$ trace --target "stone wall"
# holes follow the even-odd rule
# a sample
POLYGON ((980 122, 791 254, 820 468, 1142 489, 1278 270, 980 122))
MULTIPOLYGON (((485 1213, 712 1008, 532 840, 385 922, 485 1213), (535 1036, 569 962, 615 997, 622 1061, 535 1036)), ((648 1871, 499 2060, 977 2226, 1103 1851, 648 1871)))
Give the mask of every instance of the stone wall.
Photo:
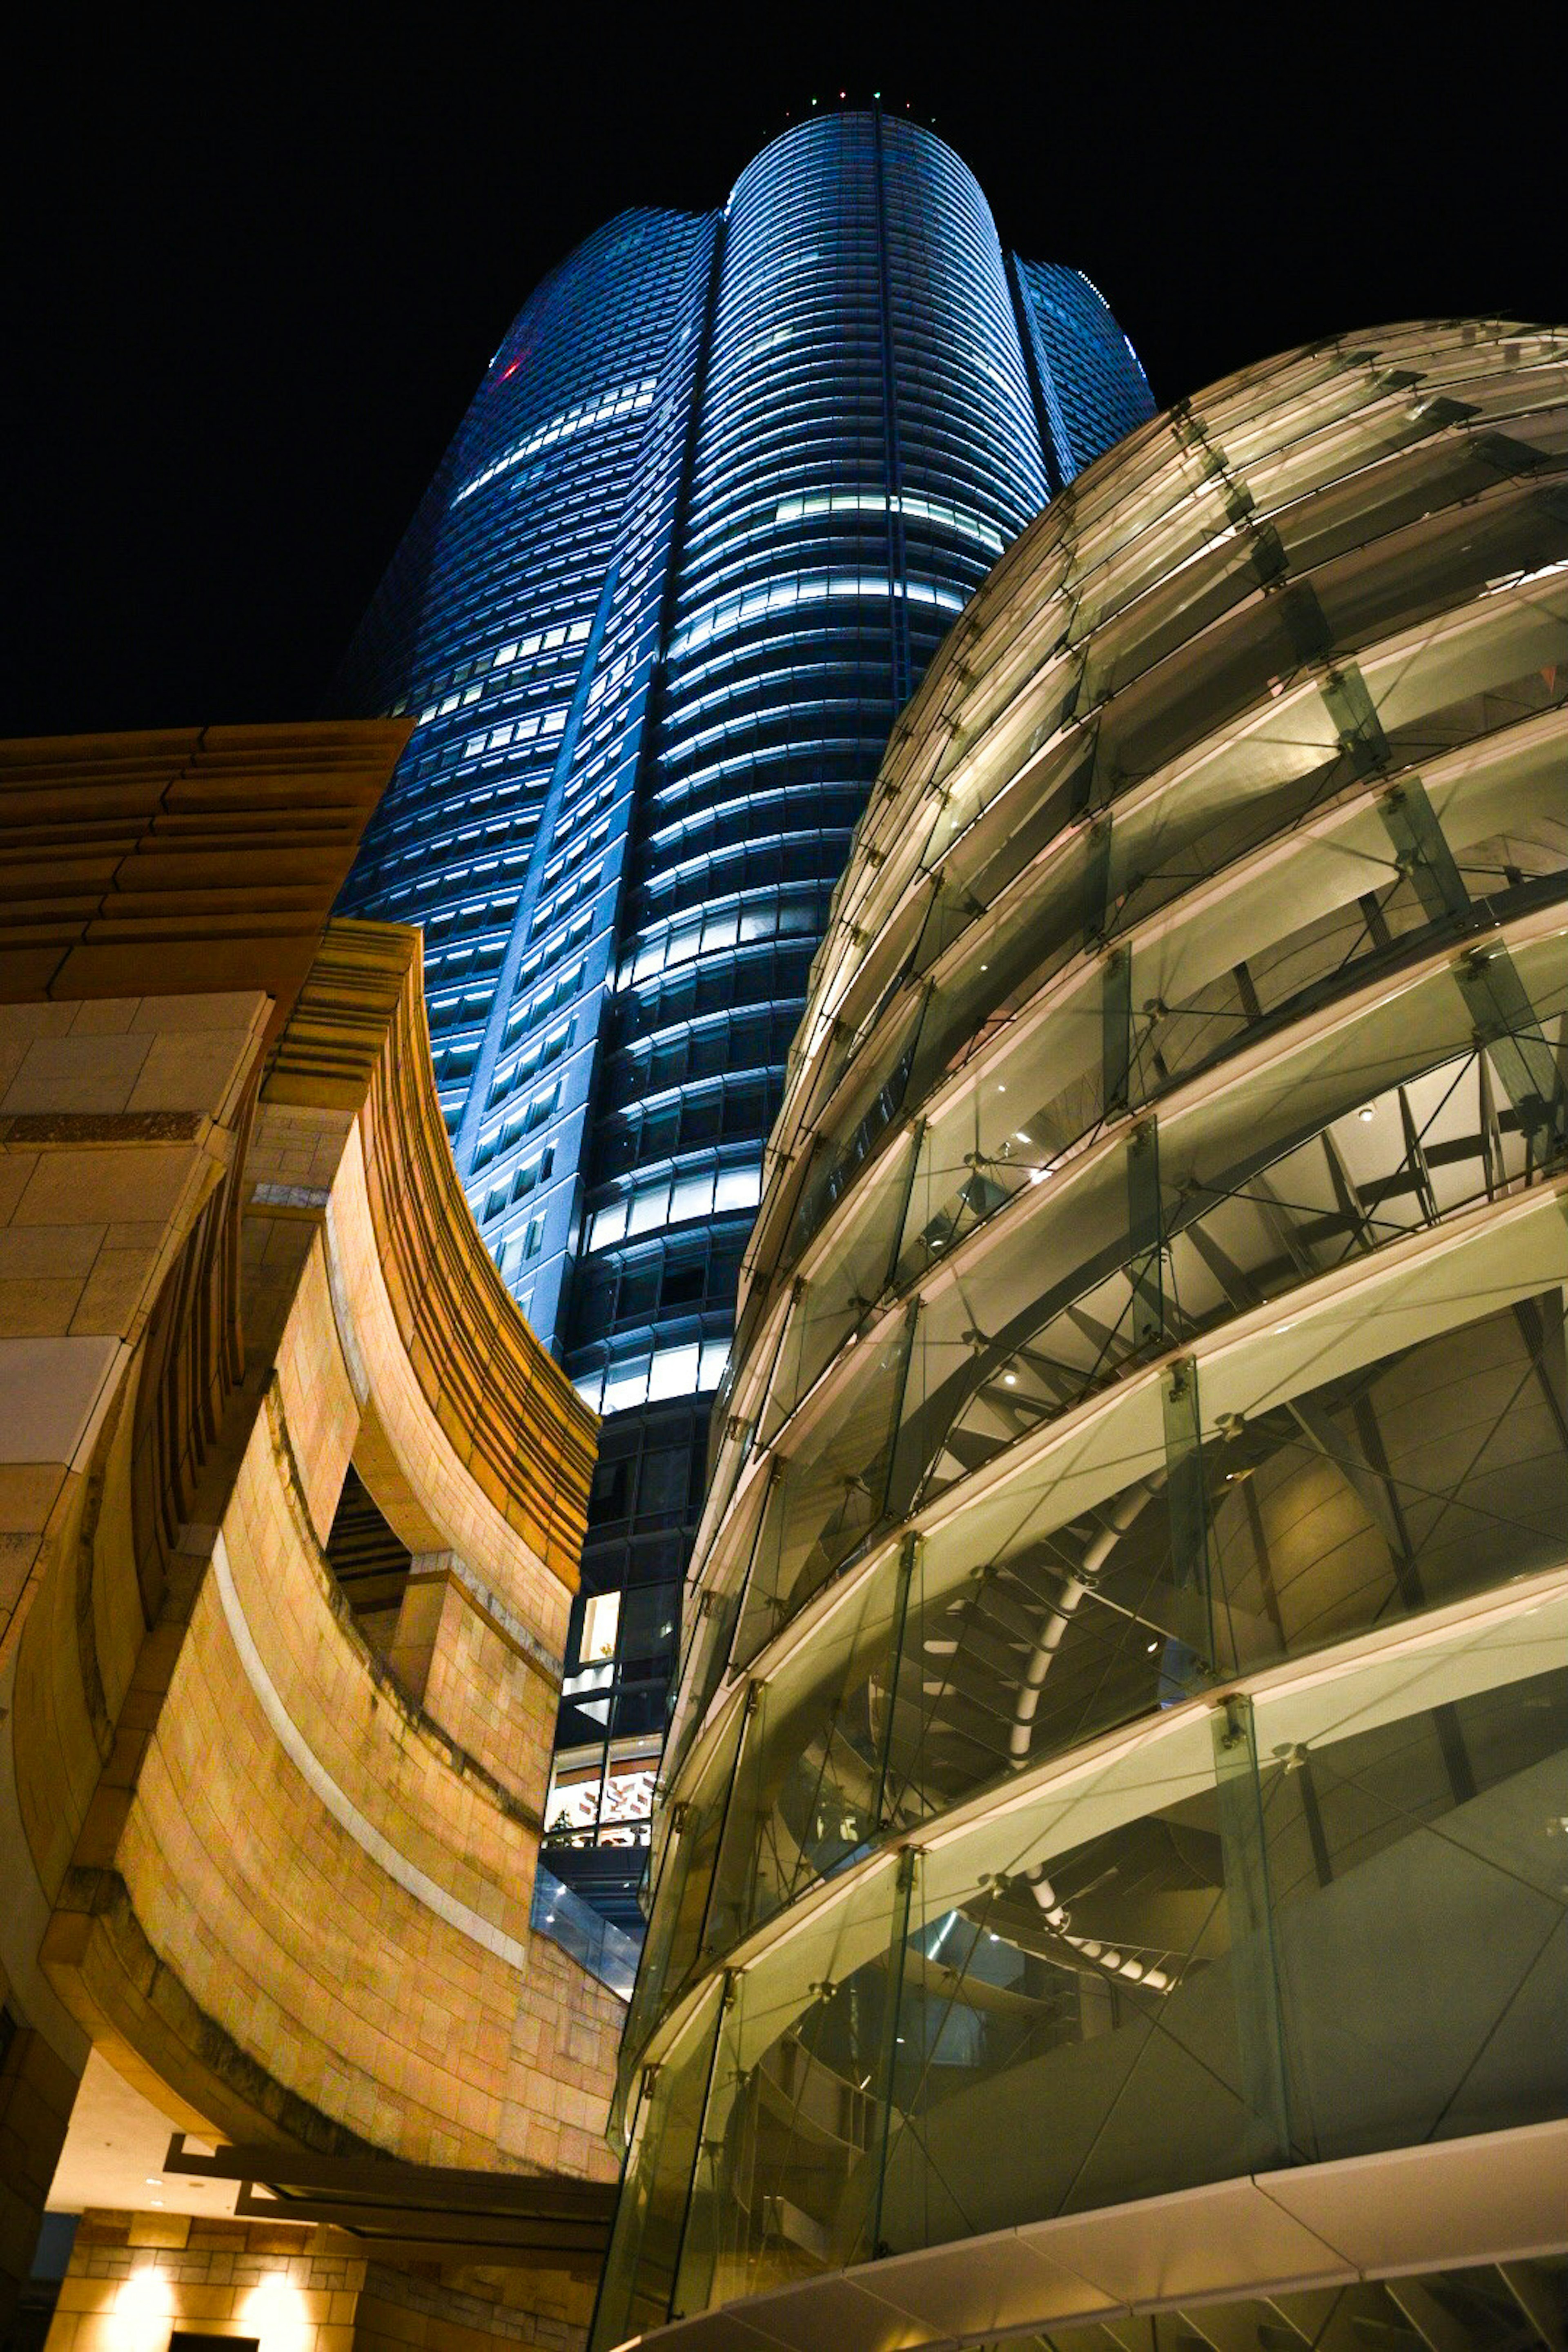
MULTIPOLYGON (((615 2161, 602 2140, 621 2017, 618 2003, 529 1924, 570 1589, 559 1558, 526 1535, 562 1524, 554 1489, 520 1509, 476 1474, 447 1428, 445 1397, 388 1286, 385 1199, 392 1173, 419 1162, 388 1133, 384 1081, 380 1133, 367 1136, 374 1086, 401 1022, 421 1038, 416 936, 351 926, 353 961, 379 987, 379 1029, 350 1031, 352 1075, 301 1082, 282 1049, 263 1087, 240 1182, 239 1299, 247 1349, 246 1376, 177 1532, 157 1622, 101 1651, 102 1724, 95 1735, 79 1639, 68 1624, 85 1569, 45 1596, 18 1673, 21 1806, 40 1880, 58 1888, 41 1957, 65 2006, 148 2094, 241 2141, 281 2130, 329 2153, 370 2147, 409 2162, 516 2165, 611 2179, 615 2161), (322 1552, 350 1460, 395 1527, 426 1544, 389 1661, 370 1650, 322 1552), (360 1107, 290 1099, 311 1089, 360 1097, 360 1107)), ((114 1568, 128 1546, 127 1408, 93 1456, 104 1505, 91 1545, 94 1625, 130 1588, 114 1568)), ((319 1059, 331 992, 317 985, 312 1037, 319 1059)), ((464 1424, 468 1455, 497 1449, 464 1424)))
POLYGON ((426 2264, 411 2273, 321 2246, 318 2231, 247 2221, 210 2221, 164 2213, 94 2210, 83 2215, 48 2336, 47 2352, 165 2352, 174 2331, 258 2340, 259 2352, 491 2352, 496 2345, 565 2352, 581 2343, 591 2312, 594 2289, 589 2280, 545 2268, 474 2269, 443 2273, 426 2264))
POLYGON ((260 2352, 355 2352, 355 2316, 367 2264, 341 2253, 312 2252, 312 2231, 250 2222, 195 2220, 171 2213, 89 2211, 82 2216, 47 2339, 48 2352, 165 2352, 173 2331, 258 2339, 260 2352))
MULTIPOLYGON (((331 729, 282 746, 283 782, 256 782, 267 745, 167 740, 79 762, 126 783, 125 839, 91 887, 32 879, 40 912, 26 956, 0 961, 0 1857, 8 1899, 0 1908, 0 2280, 19 2275, 89 2049, 175 2126, 284 2153, 614 2179, 603 2133, 623 2012, 616 2000, 529 1923, 541 1816, 595 1428, 500 1285, 461 1199, 431 1080, 416 933, 322 924, 369 794, 364 744, 331 729), (323 1551, 349 1465, 418 1564, 386 1655, 365 1639, 323 1551), (323 830, 289 867, 280 809, 327 809, 323 830), (167 971, 172 993, 117 984, 167 971), (201 896, 234 882, 227 918, 201 896)), ((161 2214, 90 2221, 57 2319, 57 2352, 77 2336, 161 2352, 172 2326, 348 2352, 345 2285, 303 2246, 161 2214)), ((554 2341, 586 2317, 581 2260, 549 2242, 532 2266, 447 2282, 515 2340, 554 2341)), ((44 748, 21 796, 55 811, 57 863, 89 809, 71 755, 44 748)), ((390 2342, 411 2325, 391 2271, 378 2326, 390 2342)))

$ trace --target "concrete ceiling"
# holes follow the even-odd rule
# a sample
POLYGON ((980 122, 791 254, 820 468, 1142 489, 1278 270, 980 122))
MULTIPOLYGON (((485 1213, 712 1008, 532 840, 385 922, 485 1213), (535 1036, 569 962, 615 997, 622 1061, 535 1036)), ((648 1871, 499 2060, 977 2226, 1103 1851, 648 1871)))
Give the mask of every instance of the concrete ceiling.
MULTIPOLYGON (((185 2179, 163 2169, 174 2125, 95 2049, 89 2058, 47 2202, 50 2211, 79 2212, 87 2208, 232 2216, 238 2183, 185 2179)), ((198 2152, 207 2152, 210 2143, 195 2143, 198 2152)))

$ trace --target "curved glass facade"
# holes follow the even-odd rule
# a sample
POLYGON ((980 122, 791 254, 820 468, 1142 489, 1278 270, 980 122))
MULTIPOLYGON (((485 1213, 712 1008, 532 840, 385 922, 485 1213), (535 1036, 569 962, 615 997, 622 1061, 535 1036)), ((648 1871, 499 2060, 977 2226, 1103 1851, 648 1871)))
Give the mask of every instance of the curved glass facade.
MULTIPOLYGON (((1156 419, 1089 469, 995 567, 900 724, 837 892, 773 1130, 696 1561, 656 1850, 657 1897, 625 2052, 626 2189, 595 2336, 598 2347, 763 2290, 800 2290, 778 2340, 826 2343, 808 2286, 847 2267, 1251 2175, 1538 2126, 1568 2114, 1562 2037, 1568 1605, 1568 337, 1497 324, 1400 328, 1273 361, 1156 419)), ((983 2297, 963 2321, 950 2267, 941 2339, 989 2335, 983 2297)))
POLYGON ((363 631, 350 671, 355 701, 410 709, 419 724, 350 887, 353 908, 426 926, 433 1043, 460 1173, 503 1275, 607 1426, 562 1728, 568 1748, 603 1752, 559 1792, 558 1835, 574 1843, 642 1840, 674 1649, 679 1592, 701 1490, 709 1412, 729 1351, 739 1271, 813 953, 893 720, 972 593, 1057 484, 1152 408, 1141 370, 1086 279, 1007 263, 974 177, 942 142, 907 123, 855 112, 801 124, 748 166, 722 215, 627 214, 584 244, 533 297, 506 341, 363 631), (1060 360, 1081 329, 1084 350, 1068 407, 1040 361, 1047 330, 1060 360), (616 1591, 626 1605, 587 1625, 587 1603, 616 1591))

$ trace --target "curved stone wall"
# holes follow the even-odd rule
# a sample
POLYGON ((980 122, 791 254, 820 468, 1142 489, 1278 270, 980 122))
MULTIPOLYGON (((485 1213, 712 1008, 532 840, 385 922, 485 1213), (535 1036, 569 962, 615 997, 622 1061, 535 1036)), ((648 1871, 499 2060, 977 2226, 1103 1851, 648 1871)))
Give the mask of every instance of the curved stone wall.
MULTIPOLYGON (((96 1187, 66 1189, 79 1218, 140 1207, 137 1297, 94 1426, 80 1442, 70 1535, 45 1563, 18 1645, 5 1756, 17 1834, 7 1851, 28 1905, 7 1931, 22 1997, 79 2071, 82 2035, 174 2123, 253 2147, 608 2180, 616 2168, 602 2137, 624 2005, 529 1921, 543 1796, 595 1425, 499 1285, 457 1187, 430 1077, 416 933, 353 923, 331 926, 265 1066, 266 997, 111 1001, 91 1007, 87 1076, 71 1063, 52 1082, 82 1086, 165 1032, 184 1044, 185 1124, 148 1175, 149 1139, 98 1118, 96 1187), (369 1645, 325 1552, 350 1463, 416 1557, 388 1655, 369 1645), (147 1409, 216 1352, 232 1368, 233 1391, 170 1423, 147 1409), (213 1287, 204 1193, 235 1225, 226 1288, 213 1287), (146 1526, 157 1531, 154 1580, 142 1572, 146 1526)), ((63 1264, 78 1248, 68 1224, 48 1237, 63 1264)))
MULTIPOLYGON (((1564 1933, 1559 1853, 1568 1455, 1563 1298, 1568 1275, 1568 336, 1497 322, 1410 326, 1319 345, 1245 373, 1157 419, 1083 475, 1008 553, 955 629, 896 734, 837 898, 773 1140, 687 1612, 688 1649, 665 1773, 657 1900, 623 2067, 631 2159, 595 2342, 874 2261, 1226 2181, 1551 2124, 1568 2105, 1549 2018, 1564 1933)), ((936 2333, 985 2333, 958 2299, 936 2333)))

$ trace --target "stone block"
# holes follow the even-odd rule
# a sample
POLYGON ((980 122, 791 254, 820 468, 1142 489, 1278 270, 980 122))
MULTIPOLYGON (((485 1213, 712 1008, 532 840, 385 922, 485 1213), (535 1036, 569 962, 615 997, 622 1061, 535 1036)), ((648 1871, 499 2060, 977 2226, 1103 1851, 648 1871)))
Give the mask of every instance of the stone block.
POLYGON ((2 1150, 0 1154, 0 1224, 9 1224, 14 1218, 37 1165, 38 1153, 29 1150, 2 1150))
POLYGON ((100 1251, 80 1292, 69 1327, 72 1333, 130 1333, 138 1314, 152 1305, 151 1285, 157 1269, 156 1255, 144 1249, 106 1250, 100 1251))
POLYGON ((121 1351, 112 1336, 0 1338, 0 1463, 17 1465, 72 1464, 106 1398, 121 1351))
POLYGON ((134 1031, 168 1033, 217 1031, 247 1033, 262 1024, 268 1008, 266 995, 259 991, 242 990, 177 995, 148 995, 139 1000, 131 1025, 134 1031))
POLYGON ((33 1276, 20 1278, 0 1277, 0 1334, 8 1337, 31 1337, 66 1334, 70 1325, 84 1286, 81 1276, 66 1276, 57 1278, 33 1276))
POLYGON ((189 2217, 172 2213, 157 2213, 142 2211, 131 2214, 129 2218, 128 2239, 132 2247, 183 2248, 187 2241, 190 2226, 189 2217))
POLYGON ((135 998, 109 998, 80 1003, 71 1007, 70 1034, 74 1035, 110 1035, 122 1034, 132 1029, 142 1001, 135 998))
POLYGON ((81 1226, 130 1219, 154 1223, 162 1234, 191 1181, 200 1174, 197 1152, 190 1145, 160 1143, 94 1149, 90 1147, 52 1149, 38 1154, 15 1212, 17 1222, 39 1225, 81 1226))
POLYGON ((107 1228, 92 1224, 67 1227, 53 1225, 40 1227, 12 1223, 0 1228, 0 1282, 33 1278, 85 1278, 104 1239, 107 1228))
POLYGON ((46 1113, 115 1113, 126 1109, 153 1041, 144 1037, 87 1034, 37 1038, 29 1046, 0 1102, 0 1117, 46 1113))
POLYGON ((162 1034, 153 1039, 125 1108, 132 1111, 181 1110, 217 1112, 225 1102, 235 1077, 249 1058, 248 1036, 221 1030, 162 1034))

